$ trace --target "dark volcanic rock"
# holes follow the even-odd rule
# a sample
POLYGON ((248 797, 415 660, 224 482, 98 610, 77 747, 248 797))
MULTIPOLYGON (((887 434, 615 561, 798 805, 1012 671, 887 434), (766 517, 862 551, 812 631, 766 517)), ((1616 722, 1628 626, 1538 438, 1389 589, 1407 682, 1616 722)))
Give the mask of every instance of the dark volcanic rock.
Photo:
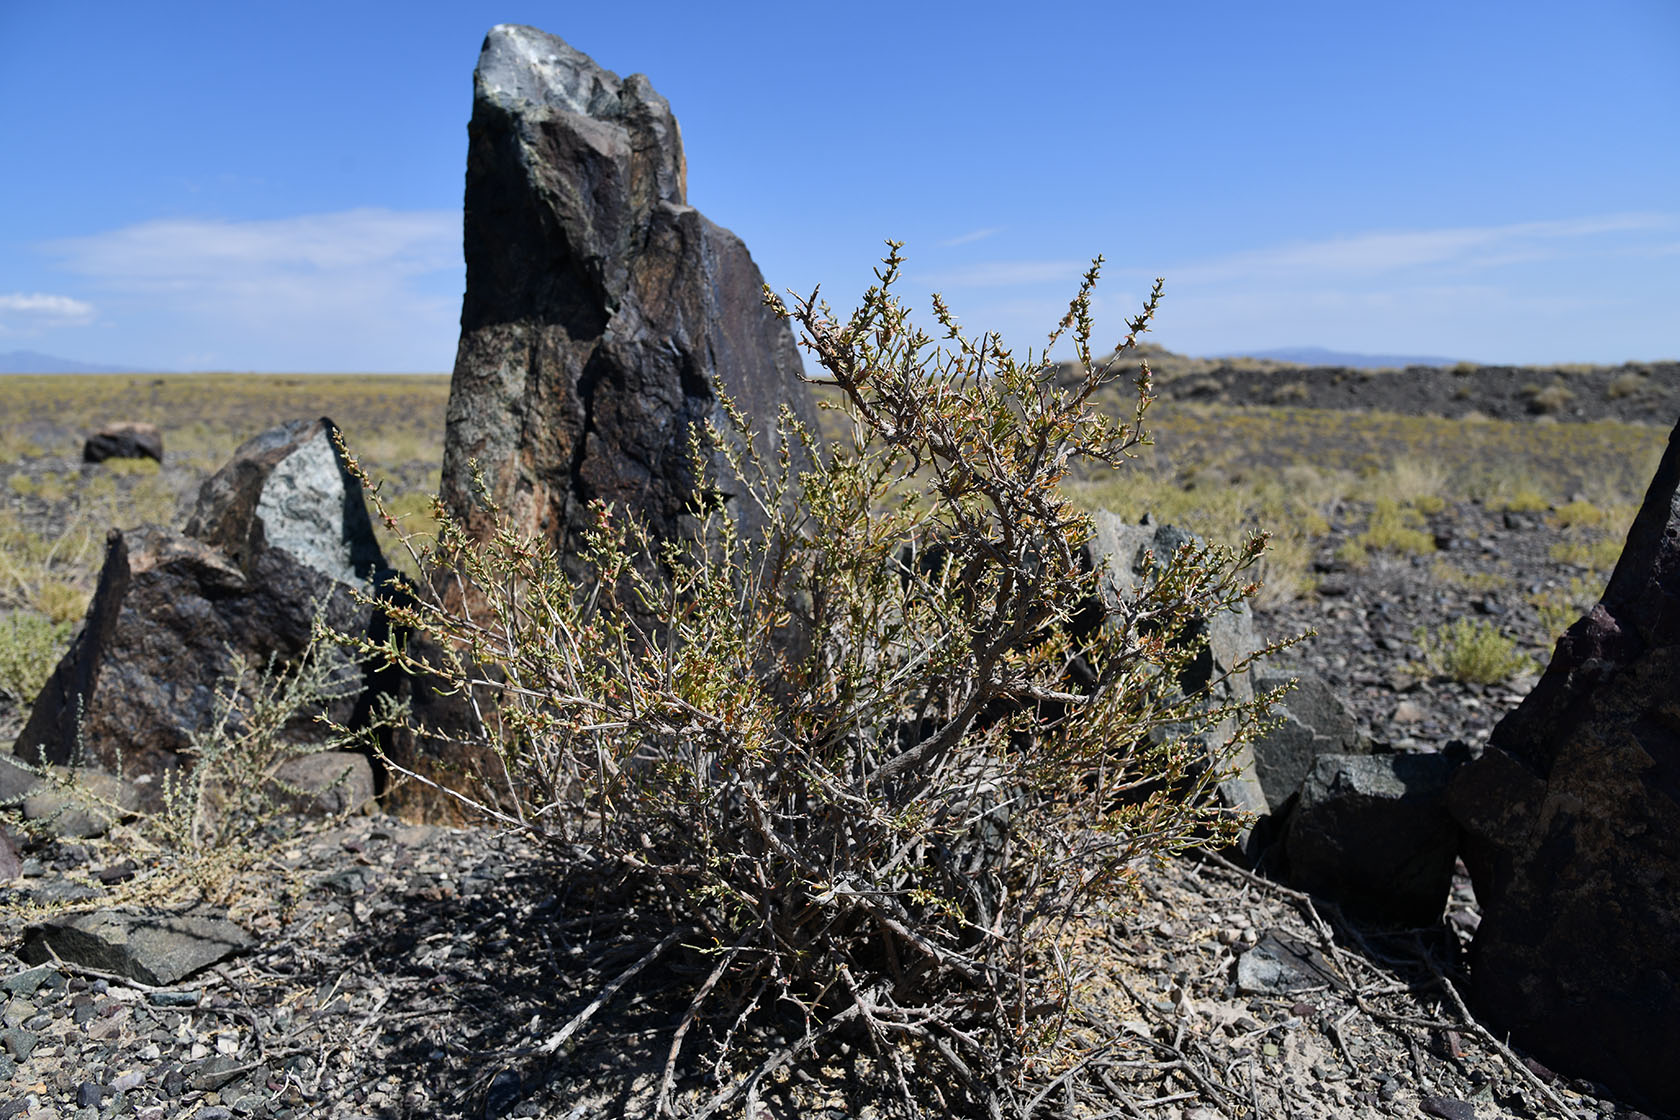
POLYGON ((26 963, 41 964, 55 957, 70 963, 122 975, 149 985, 166 986, 251 947, 255 940, 238 926, 224 918, 202 915, 136 914, 108 910, 53 918, 29 929, 19 955, 26 963))
MULTIPOLYGON (((155 527, 110 532, 103 569, 85 624, 42 691, 14 749, 26 761, 64 764, 78 759, 80 739, 92 761, 141 785, 143 806, 154 807, 162 796, 160 776, 213 720, 217 694, 242 658, 250 668, 246 688, 259 688, 268 665, 292 663, 307 646, 316 612, 341 632, 368 633, 370 609, 355 602, 350 589, 374 577, 383 564, 356 480, 347 474, 331 441, 331 421, 293 421, 250 440, 203 487, 186 535, 155 527)), ((362 671, 333 651, 335 691, 345 692, 336 716, 348 719, 362 671)), ((324 733, 306 715, 289 728, 293 741, 318 741, 324 733)))
POLYGON ((1273 714, 1283 722, 1253 743, 1256 774, 1271 813, 1279 813, 1298 792, 1318 756, 1326 754, 1361 754, 1370 752, 1370 741, 1360 730, 1354 716, 1343 699, 1320 677, 1311 673, 1265 668, 1253 672, 1253 688, 1263 694, 1295 682, 1295 688, 1278 703, 1273 714))
POLYGON ((1471 953, 1474 992, 1481 1014, 1557 1069, 1593 1078, 1672 1113, 1680 1108, 1680 878, 1680 433, 1676 427, 1602 600, 1562 637, 1539 685, 1495 728, 1487 752, 1454 780, 1451 805, 1466 833, 1464 857, 1484 913, 1471 953))
POLYGON ((1458 846, 1458 829, 1446 807, 1446 793, 1451 776, 1467 755, 1463 747, 1438 754, 1392 755, 1320 755, 1306 778, 1285 832, 1285 850, 1291 881, 1303 889, 1332 898, 1360 916, 1407 926, 1431 926, 1440 920, 1449 895, 1458 846))
MULTIPOLYGON (((476 532, 486 532, 490 519, 475 503, 468 460, 481 462, 491 496, 522 530, 545 535, 571 556, 586 525, 586 503, 597 498, 640 513, 663 540, 686 533, 695 483, 687 456, 690 427, 711 417, 727 427, 712 388, 718 378, 764 437, 784 404, 809 422, 813 415, 791 329, 761 305, 762 277, 741 241, 686 204, 685 162, 677 123, 668 104, 640 74, 622 80, 555 37, 528 27, 502 25, 488 33, 475 75, 465 202, 466 295, 448 411, 441 494, 476 532)), ((751 537, 754 511, 739 503, 751 537)))
POLYGON ((148 458, 161 463, 163 456, 163 443, 161 433, 154 424, 126 422, 109 425, 90 435, 83 444, 83 462, 98 463, 115 458, 148 458))

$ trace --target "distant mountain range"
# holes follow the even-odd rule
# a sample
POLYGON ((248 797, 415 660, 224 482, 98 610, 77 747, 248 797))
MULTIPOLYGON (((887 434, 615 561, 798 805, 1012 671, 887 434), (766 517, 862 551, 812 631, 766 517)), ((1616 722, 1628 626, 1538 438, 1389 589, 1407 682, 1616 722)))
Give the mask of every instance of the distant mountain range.
POLYGON ((1435 356, 1417 356, 1370 354, 1337 351, 1318 347, 1286 347, 1260 351, 1246 351, 1240 354, 1219 355, 1222 357, 1247 357, 1303 364, 1313 366, 1359 368, 1403 368, 1409 366, 1451 366, 1457 364, 1459 359, 1435 356))
POLYGON ((158 371, 122 366, 80 362, 31 351, 20 350, 0 353, 0 373, 34 373, 47 374, 70 373, 150 373, 158 371))

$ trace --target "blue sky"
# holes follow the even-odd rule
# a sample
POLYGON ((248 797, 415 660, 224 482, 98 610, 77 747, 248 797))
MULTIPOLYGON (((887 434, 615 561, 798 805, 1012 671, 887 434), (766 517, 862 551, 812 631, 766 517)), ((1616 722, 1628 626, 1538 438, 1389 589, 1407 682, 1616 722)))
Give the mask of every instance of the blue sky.
POLYGON ((1093 254, 1107 257, 1097 325, 1111 343, 1156 274, 1168 281, 1154 340, 1184 353, 1211 354, 1294 345, 1530 363, 1680 358, 1680 5, 1671 0, 1337 3, 837 4, 247 3, 0 1, 0 350, 33 349, 85 361, 174 369, 447 371, 453 362, 462 285, 460 213, 472 71, 485 30, 502 21, 553 31, 619 74, 643 71, 671 102, 685 132, 691 202, 743 237, 774 287, 823 290, 838 307, 855 301, 887 236, 907 241, 911 297, 942 289, 969 328, 998 330, 1017 348, 1041 343, 1093 254))

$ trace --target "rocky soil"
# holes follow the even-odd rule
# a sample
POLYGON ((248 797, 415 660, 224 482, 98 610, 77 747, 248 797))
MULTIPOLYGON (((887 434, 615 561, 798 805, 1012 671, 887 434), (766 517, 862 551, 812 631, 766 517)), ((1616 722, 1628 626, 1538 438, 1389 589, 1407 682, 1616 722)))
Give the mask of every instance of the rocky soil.
MULTIPOLYGON (((603 984, 644 953, 657 918, 601 884, 568 883, 551 856, 492 828, 442 829, 364 815, 282 840, 256 865, 230 869, 210 893, 213 906, 259 936, 257 947, 170 985, 150 985, 111 971, 21 959, 33 903, 69 898, 113 903, 157 864, 118 832, 105 839, 44 841, 25 847, 22 876, 0 890, 0 1118, 454 1117, 652 1115, 651 1095, 696 962, 678 956, 641 972, 575 1039, 549 1045, 603 984)), ((1462 874, 1446 919, 1428 930, 1378 930, 1218 860, 1183 859, 1150 876, 1136 911, 1090 915, 1075 933, 1094 952, 1072 1024, 1122 1025, 1123 1038, 1092 1060, 1113 1090, 1111 1115, 1186 1120, 1220 1117, 1640 1117, 1597 1085, 1560 1077, 1481 1032, 1457 999, 1464 947, 1479 918, 1462 874)), ((1550 558, 1564 534, 1544 513, 1511 513, 1450 501, 1427 524, 1439 552, 1418 557, 1377 553, 1359 569, 1337 559, 1341 546, 1364 527, 1369 510, 1354 502, 1336 510, 1316 558, 1317 596, 1258 612, 1268 637, 1317 632, 1288 653, 1288 663, 1320 674, 1345 698, 1380 751, 1434 751, 1457 739, 1476 747, 1533 681, 1521 678, 1490 686, 1452 682, 1423 670, 1416 632, 1463 616, 1491 621, 1537 654, 1550 646, 1529 598, 1582 574, 1550 558)), ((863 1052, 838 1051, 763 1086, 750 1116, 882 1116, 880 1072, 863 1052)), ((702 1108, 719 1086, 697 1030, 679 1084, 684 1107, 702 1108)), ((1278 384, 1308 383, 1306 406, 1333 407, 1343 381, 1282 370, 1278 384)), ((47 501, 6 491, 16 514, 44 528, 63 512, 47 501)), ((1469 401, 1485 416, 1520 407, 1521 385, 1469 401)), ((1633 420, 1668 424, 1677 409, 1653 396, 1633 420)), ((1581 406, 1613 398, 1568 377, 1581 406)), ((22 713, 0 709, 0 737, 15 735, 22 713)), ((1051 1093, 1040 1114, 1069 1114, 1051 1093)), ((198 478, 169 478, 189 496, 198 478)))
POLYGON ((1670 426, 1680 411, 1680 363, 1669 361, 1574 369, 1494 366, 1414 367, 1401 371, 1314 367, 1256 368, 1225 365, 1203 372, 1161 379, 1159 386, 1162 397, 1242 404, 1381 411, 1403 414, 1460 417, 1473 414, 1496 419, 1547 418, 1560 421, 1616 420, 1670 426))
MULTIPOLYGON (((493 829, 436 829, 362 816, 280 845, 267 861, 222 885, 231 916, 261 937, 259 947, 164 989, 97 971, 0 955, 0 1117, 423 1117, 652 1115, 651 1095, 694 961, 650 967, 567 1046, 545 1046, 603 983, 646 950, 649 926, 633 900, 565 886, 549 857, 493 829)), ((1099 1059, 1121 1115, 1203 1120, 1218 1116, 1384 1117, 1639 1116, 1596 1085, 1561 1078, 1480 1034, 1449 988, 1478 915, 1462 875, 1447 920, 1432 929, 1396 931, 1359 926, 1326 907, 1216 861, 1178 860, 1151 877, 1137 912, 1091 916, 1078 933, 1096 951, 1078 1012, 1092 1023, 1124 1024, 1125 1038, 1099 1059)), ((1527 685, 1466 686, 1418 673, 1414 629, 1461 615, 1492 619, 1536 645, 1540 639, 1523 596, 1559 576, 1547 553, 1560 534, 1540 515, 1509 515, 1462 503, 1444 508, 1431 523, 1445 550, 1436 557, 1381 557, 1356 570, 1335 560, 1336 545, 1363 526, 1363 510, 1342 510, 1319 557, 1321 597, 1262 612, 1260 626, 1275 635, 1317 630, 1290 655, 1344 694, 1380 750, 1437 750, 1453 738, 1478 743, 1527 685), (1478 591, 1437 577, 1441 557, 1498 587, 1478 591)), ((118 841, 49 842, 27 851, 23 878, 4 891, 5 945, 20 951, 24 902, 120 890, 134 860, 118 841)), ((875 1116, 884 1094, 867 1054, 842 1052, 763 1087, 756 1116, 875 1116)), ((680 1083, 684 1105, 700 1108, 718 1088, 713 1072, 695 1060, 680 1083)))

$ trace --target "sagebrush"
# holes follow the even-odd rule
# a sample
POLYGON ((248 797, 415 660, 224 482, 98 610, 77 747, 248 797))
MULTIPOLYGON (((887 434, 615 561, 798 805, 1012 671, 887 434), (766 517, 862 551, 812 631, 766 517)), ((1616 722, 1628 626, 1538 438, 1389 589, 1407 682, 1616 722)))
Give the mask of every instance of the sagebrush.
MULTIPOLYGON (((459 796, 566 849, 571 872, 633 879, 658 899, 641 967, 679 944, 704 956, 688 1013, 671 1036, 660 1109, 676 1113, 675 1071, 688 1042, 704 1038, 724 1082, 699 1114, 752 1095, 763 1076, 841 1033, 873 1045, 907 1107, 948 1113, 1025 1114, 1036 1091, 1078 1060, 1065 1028, 1076 968, 1059 936, 1065 925, 1102 900, 1123 898, 1149 859, 1231 837, 1242 821, 1213 797, 1230 752, 1253 731, 1264 707, 1181 690, 1182 671, 1202 652, 1201 622, 1255 594, 1246 573, 1264 547, 1258 536, 1236 551, 1213 545, 1156 558, 1136 594, 1122 599, 1087 549, 1092 523, 1059 489, 1080 461, 1119 467, 1144 441, 1152 375, 1131 356, 1161 297, 1159 284, 1110 359, 1091 358, 1093 266, 1052 339, 1070 338, 1081 371, 1071 379, 1040 355, 1019 359, 994 335, 968 339, 936 296, 940 339, 916 328, 894 290, 903 260, 895 243, 857 311, 841 321, 813 294, 790 305, 767 293, 841 396, 843 438, 826 444, 784 410, 769 446, 727 399, 690 444, 699 487, 688 537, 656 541, 633 512, 598 505, 577 580, 548 542, 503 530, 476 540, 438 503, 436 543, 416 552, 427 579, 416 602, 389 610, 397 628, 428 634, 441 654, 425 660, 399 642, 365 651, 446 679, 479 713, 476 742, 500 760, 484 784, 459 796), (737 1040, 770 1023, 792 1037, 765 1061, 747 1060, 737 1040), (1135 404, 1122 418, 1093 406, 1102 389, 1131 380, 1135 404), (704 477, 717 451, 733 478, 704 477), (746 508, 763 532, 743 534, 746 508)), ((600 1005, 599 999, 549 1041, 558 1048, 600 1005)))

